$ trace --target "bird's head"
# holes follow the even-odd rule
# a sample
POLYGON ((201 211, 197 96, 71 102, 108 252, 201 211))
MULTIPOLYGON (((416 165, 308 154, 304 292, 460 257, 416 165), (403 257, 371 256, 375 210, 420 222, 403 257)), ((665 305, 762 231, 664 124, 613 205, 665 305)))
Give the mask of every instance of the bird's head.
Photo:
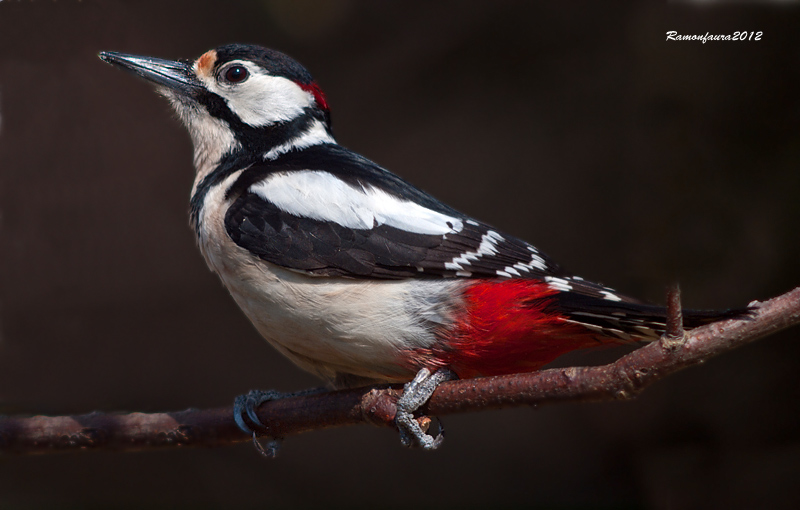
POLYGON ((239 152, 266 158, 273 158, 296 147, 300 148, 315 144, 333 142, 330 130, 330 116, 325 96, 306 69, 288 56, 274 50, 252 45, 231 44, 208 51, 195 60, 169 60, 110 52, 100 52, 100 59, 134 73, 154 83, 162 94, 167 97, 190 132, 195 148, 195 163, 200 173, 206 173, 225 156, 239 152))

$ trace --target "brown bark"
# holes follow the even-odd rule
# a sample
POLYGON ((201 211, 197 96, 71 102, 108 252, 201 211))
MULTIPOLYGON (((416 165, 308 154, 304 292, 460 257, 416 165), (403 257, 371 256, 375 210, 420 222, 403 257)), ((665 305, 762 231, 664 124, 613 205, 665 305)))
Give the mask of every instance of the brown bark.
MULTIPOLYGON (((684 368, 704 362, 714 356, 800 323, 800 287, 783 295, 762 303, 753 303, 753 317, 722 321, 684 333, 680 325, 680 303, 677 289, 670 292, 668 333, 659 341, 651 343, 605 366, 558 368, 523 374, 446 382, 435 391, 424 412, 439 415, 525 405, 541 405, 553 403, 615 400, 632 398, 652 383, 684 368)), ((44 453, 62 451, 99 449, 130 450, 171 446, 214 446, 249 440, 235 425, 231 407, 204 410, 191 409, 168 413, 92 414, 77 416, 57 416, 9 417, 0 419, 0 451, 11 453, 44 453)), ((393 427, 396 400, 402 389, 398 387, 380 386, 294 397, 265 403, 257 413, 276 438, 319 429, 364 423, 393 427)))

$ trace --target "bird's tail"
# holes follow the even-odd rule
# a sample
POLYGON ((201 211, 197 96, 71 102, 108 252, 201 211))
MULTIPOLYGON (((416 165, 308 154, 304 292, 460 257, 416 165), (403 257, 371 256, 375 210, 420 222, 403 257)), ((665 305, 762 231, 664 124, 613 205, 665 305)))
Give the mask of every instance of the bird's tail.
MULTIPOLYGON (((656 340, 666 331, 667 308, 642 303, 617 293, 611 289, 579 280, 560 280, 555 287, 548 282, 526 279, 475 282, 464 291, 465 303, 453 327, 444 335, 441 347, 425 353, 430 364, 449 367, 461 377, 496 375, 535 370, 571 351, 605 345, 656 340)), ((722 311, 685 310, 683 314, 684 328, 689 329, 720 320, 750 315, 748 308, 722 311)))
MULTIPOLYGON (((583 326, 601 335, 626 341, 651 341, 659 338, 666 331, 667 311, 665 307, 643 303, 630 299, 616 301, 570 292, 563 292, 555 297, 559 311, 566 316, 569 321, 583 326)), ((737 308, 721 310, 704 310, 686 309, 682 310, 683 326, 687 330, 722 320, 748 317, 752 315, 752 308, 737 308)))

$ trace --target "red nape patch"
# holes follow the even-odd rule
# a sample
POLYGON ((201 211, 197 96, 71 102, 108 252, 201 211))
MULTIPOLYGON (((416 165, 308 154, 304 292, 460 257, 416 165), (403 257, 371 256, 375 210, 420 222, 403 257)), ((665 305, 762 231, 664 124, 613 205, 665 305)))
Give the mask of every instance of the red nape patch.
POLYGON ((444 340, 445 347, 433 353, 437 364, 450 367, 462 378, 508 374, 535 370, 552 361, 561 355, 574 350, 598 345, 597 340, 586 328, 567 322, 557 309, 553 296, 559 292, 538 280, 512 279, 511 280, 478 282, 467 288, 464 295, 467 305, 455 329, 444 340))
POLYGON ((314 82, 306 84, 299 84, 300 87, 305 91, 312 94, 318 106, 323 110, 328 111, 329 109, 325 95, 318 85, 314 82))

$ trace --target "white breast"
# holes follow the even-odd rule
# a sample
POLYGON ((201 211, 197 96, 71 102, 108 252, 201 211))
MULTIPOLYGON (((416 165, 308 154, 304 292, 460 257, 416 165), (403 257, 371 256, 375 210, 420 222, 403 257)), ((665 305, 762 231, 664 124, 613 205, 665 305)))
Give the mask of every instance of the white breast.
POLYGON ((236 172, 208 193, 199 223, 200 248, 210 268, 218 274, 238 304, 266 340, 300 367, 325 378, 332 379, 341 374, 349 374, 374 379, 393 381, 408 380, 416 371, 408 356, 412 350, 432 347, 437 340, 436 332, 451 325, 455 311, 462 304, 451 297, 460 295, 463 280, 362 280, 339 278, 315 277, 284 269, 260 259, 231 241, 224 228, 224 192, 238 176, 236 172))

